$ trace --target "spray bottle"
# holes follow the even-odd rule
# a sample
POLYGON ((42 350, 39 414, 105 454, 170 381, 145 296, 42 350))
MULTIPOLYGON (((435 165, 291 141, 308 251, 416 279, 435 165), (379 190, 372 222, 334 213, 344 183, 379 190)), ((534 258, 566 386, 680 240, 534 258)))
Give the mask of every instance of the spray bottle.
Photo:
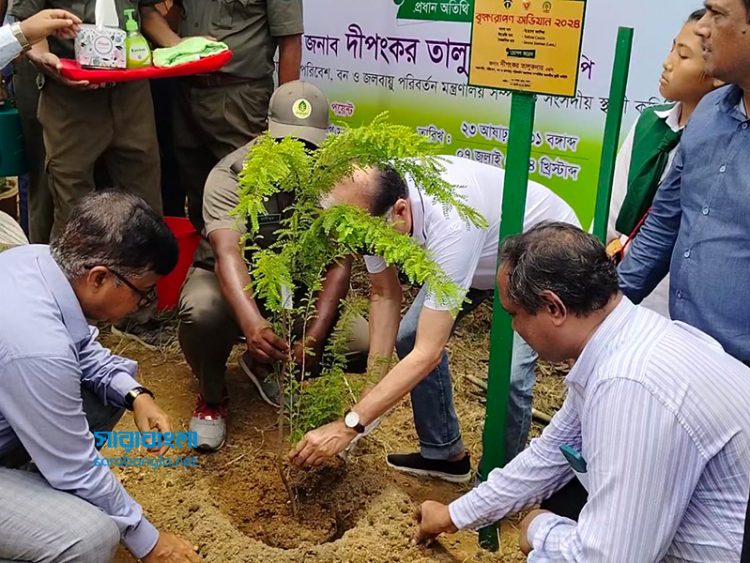
POLYGON ((151 66, 152 62, 151 50, 147 41, 143 35, 139 32, 138 24, 134 17, 135 9, 126 9, 124 12, 126 18, 125 27, 127 34, 125 45, 127 65, 128 69, 142 68, 151 66))

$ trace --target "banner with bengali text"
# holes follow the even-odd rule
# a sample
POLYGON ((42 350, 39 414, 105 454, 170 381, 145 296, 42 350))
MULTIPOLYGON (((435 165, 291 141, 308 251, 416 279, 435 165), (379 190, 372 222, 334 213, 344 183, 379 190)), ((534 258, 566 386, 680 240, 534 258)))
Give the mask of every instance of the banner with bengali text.
MULTIPOLYGON (((506 92, 467 85, 473 0, 352 0, 306 0, 301 78, 318 84, 330 98, 334 131, 344 123, 355 125, 366 123, 385 110, 393 121, 408 125, 442 145, 445 154, 454 154, 503 167, 507 147, 510 95, 506 92)), ((675 0, 615 2, 588 0, 577 95, 571 98, 538 96, 530 169, 531 178, 550 187, 574 207, 583 225, 590 224, 593 214, 601 148, 617 29, 619 25, 635 27, 635 38, 623 125, 623 137, 639 114, 650 105, 662 102, 657 89, 662 62, 685 18, 701 4, 675 0)), ((502 0, 506 2, 524 2, 532 13, 543 0, 502 0)))

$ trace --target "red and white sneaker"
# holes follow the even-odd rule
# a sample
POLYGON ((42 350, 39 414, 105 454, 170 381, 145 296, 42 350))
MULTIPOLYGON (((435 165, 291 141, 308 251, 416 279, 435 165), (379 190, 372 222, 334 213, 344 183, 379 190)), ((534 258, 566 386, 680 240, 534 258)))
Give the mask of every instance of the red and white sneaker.
POLYGON ((197 436, 197 449, 204 451, 215 451, 219 449, 224 445, 226 438, 226 420, 228 416, 228 399, 225 398, 220 405, 208 405, 205 401, 202 395, 199 395, 190 422, 189 428, 190 432, 195 432, 197 436))

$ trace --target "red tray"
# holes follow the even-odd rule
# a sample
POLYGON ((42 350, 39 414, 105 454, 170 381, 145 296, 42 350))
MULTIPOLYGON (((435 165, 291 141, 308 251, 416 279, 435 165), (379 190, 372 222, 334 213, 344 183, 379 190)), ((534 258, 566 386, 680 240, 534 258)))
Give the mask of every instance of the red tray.
POLYGON ((149 67, 136 69, 83 69, 75 60, 67 59, 61 59, 61 66, 60 73, 66 78, 79 81, 84 80, 88 81, 92 84, 129 81, 184 76, 214 72, 222 68, 232 57, 232 52, 228 50, 204 58, 197 61, 166 68, 149 67))

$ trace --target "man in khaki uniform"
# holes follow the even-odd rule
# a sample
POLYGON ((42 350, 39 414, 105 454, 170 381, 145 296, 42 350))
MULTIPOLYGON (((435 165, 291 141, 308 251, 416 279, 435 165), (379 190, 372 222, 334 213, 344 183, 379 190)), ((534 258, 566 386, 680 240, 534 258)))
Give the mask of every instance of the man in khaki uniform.
MULTIPOLYGON (((54 38, 36 43, 27 55, 44 73, 46 80, 40 96, 38 118, 43 130, 48 180, 54 204, 53 236, 59 232, 73 206, 86 194, 94 190, 94 164, 101 156, 114 187, 139 195, 156 211, 161 212, 159 156, 149 84, 144 81, 122 83, 112 86, 98 88, 85 81, 73 81, 63 78, 58 71, 59 58, 74 58, 73 41, 54 38)), ((94 23, 95 0, 14 0, 10 14, 21 21, 45 8, 62 8, 74 13, 86 23, 94 23)), ((122 27, 125 9, 154 5, 158 0, 115 0, 122 27)))
MULTIPOLYGON (((179 341, 185 357, 199 381, 201 390, 189 429, 197 432, 199 449, 216 450, 224 444, 226 432, 227 402, 225 384, 226 363, 232 349, 241 335, 246 338, 248 351, 240 361, 240 366, 255 384, 264 400, 273 405, 278 398, 278 389, 263 384, 262 375, 270 370, 269 364, 287 357, 289 352, 285 342, 275 335, 264 315, 263 306, 245 289, 251 281, 239 241, 248 229, 232 212, 239 203, 238 178, 254 140, 226 156, 211 172, 206 183, 203 211, 205 221, 204 238, 195 255, 195 261, 183 288, 180 303, 179 341)), ((276 138, 292 137, 303 141, 313 150, 326 138, 328 124, 328 100, 318 88, 308 82, 292 81, 280 87, 271 99, 268 117, 270 134, 276 138)), ((337 317, 339 301, 346 295, 349 286, 350 264, 330 268, 316 304, 316 317, 307 328, 306 347, 312 349, 312 358, 309 354, 305 365, 316 364, 337 317)), ((266 246, 273 242, 285 211, 293 202, 290 194, 279 194, 265 202, 266 214, 260 218, 261 229, 259 245, 266 246)), ((368 345, 368 324, 361 316, 350 325, 350 360, 365 364, 368 345)), ((292 352, 297 363, 302 361, 303 347, 298 344, 292 352)))
MULTIPOLYGON (((265 130, 269 99, 273 90, 274 53, 279 49, 278 84, 298 79, 301 59, 302 0, 184 0, 185 15, 180 30, 182 36, 210 36, 226 43, 233 52, 233 59, 218 73, 183 78, 179 82, 175 111, 174 129, 176 155, 188 201, 188 215, 198 230, 203 227, 202 210, 204 185, 210 171, 221 158, 247 143, 265 130)), ((152 8, 144 12, 144 32, 156 43, 162 46, 173 46, 181 39, 158 19, 151 20, 148 14, 156 15, 156 10, 152 8)))

